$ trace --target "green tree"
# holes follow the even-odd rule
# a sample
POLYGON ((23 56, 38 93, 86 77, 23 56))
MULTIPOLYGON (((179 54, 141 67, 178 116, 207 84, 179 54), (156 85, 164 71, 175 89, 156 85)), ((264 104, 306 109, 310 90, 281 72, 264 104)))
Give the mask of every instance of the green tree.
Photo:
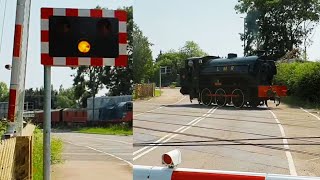
POLYGON ((6 83, 2 82, 0 82, 0 102, 7 102, 9 99, 9 91, 7 86, 6 83))
POLYGON ((59 89, 59 91, 57 97, 57 108, 75 108, 77 106, 77 102, 76 102, 74 90, 75 88, 73 87, 65 89, 61 85, 59 89))
POLYGON ((283 56, 288 52, 300 46, 307 35, 311 33, 313 29, 313 26, 305 27, 302 25, 306 22, 318 22, 320 13, 320 0, 297 0, 293 1, 289 0, 239 0, 235 8, 238 13, 247 13, 246 26, 245 25, 246 33, 241 35, 241 40, 246 39, 246 45, 245 50, 246 54, 253 54, 258 50, 266 50, 268 55, 272 56, 275 58, 279 58, 283 56), (258 32, 254 31, 258 29, 258 32))
POLYGON ((81 66, 77 68, 77 71, 75 75, 73 75, 74 79, 74 84, 73 82, 75 98, 79 103, 81 107, 85 108, 87 105, 87 98, 91 97, 98 93, 100 89, 104 88, 103 84, 102 79, 106 79, 110 76, 109 75, 104 73, 109 71, 106 70, 110 70, 110 67, 101 67, 85 66, 81 66))
MULTIPOLYGON (((34 89, 33 88, 27 89, 25 91, 25 103, 27 103, 27 102, 32 104, 34 109, 43 109, 44 107, 44 88, 42 87, 34 89)), ((57 107, 57 99, 58 91, 54 90, 52 85, 51 87, 51 105, 52 109, 58 108, 57 107)))
POLYGON ((144 36, 142 32, 136 24, 134 24, 133 35, 133 43, 134 51, 132 55, 133 55, 133 79, 135 83, 141 83, 141 82, 149 80, 153 72, 153 67, 152 52, 150 48, 151 44, 148 39, 148 38, 144 36))
POLYGON ((193 41, 186 41, 185 45, 178 51, 183 55, 181 56, 185 59, 191 57, 199 57, 209 55, 203 51, 198 44, 193 41))
POLYGON ((128 54, 128 67, 105 67, 103 76, 99 76, 99 78, 105 86, 109 89, 109 93, 105 95, 109 95, 115 96, 120 95, 132 95, 133 89, 133 56, 133 47, 134 49, 133 42, 133 28, 134 24, 133 17, 133 7, 131 6, 129 7, 124 7, 119 9, 121 10, 125 10, 127 13, 127 24, 128 44, 128 48, 127 46, 128 54))
POLYGON ((168 85, 172 83, 173 82, 177 82, 179 81, 178 77, 179 71, 179 69, 183 67, 184 60, 191 57, 200 57, 208 55, 207 53, 202 50, 198 44, 192 41, 186 41, 185 45, 177 51, 175 50, 169 50, 168 52, 162 53, 159 54, 156 60, 156 64, 154 68, 154 81, 158 83, 159 83, 159 76, 160 66, 164 66, 172 68, 171 69, 171 73, 162 75, 162 84, 164 85, 168 85))

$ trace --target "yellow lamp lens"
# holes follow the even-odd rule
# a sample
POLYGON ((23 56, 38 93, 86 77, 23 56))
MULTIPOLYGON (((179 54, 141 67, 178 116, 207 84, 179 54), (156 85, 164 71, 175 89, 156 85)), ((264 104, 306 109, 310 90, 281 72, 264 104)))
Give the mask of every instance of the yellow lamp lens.
POLYGON ((80 41, 78 45, 78 50, 83 53, 88 53, 90 50, 90 43, 86 41, 80 41))

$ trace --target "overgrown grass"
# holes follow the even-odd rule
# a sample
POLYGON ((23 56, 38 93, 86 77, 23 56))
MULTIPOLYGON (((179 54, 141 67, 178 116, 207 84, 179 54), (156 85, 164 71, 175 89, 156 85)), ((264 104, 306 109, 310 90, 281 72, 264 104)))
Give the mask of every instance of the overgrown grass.
POLYGON ((113 126, 103 127, 83 127, 76 130, 76 132, 85 133, 95 134, 112 135, 123 135, 128 136, 126 135, 131 135, 133 134, 132 127, 125 125, 111 125, 113 126))
MULTIPOLYGON (((41 130, 37 128, 36 129, 34 133, 33 155, 33 170, 34 180, 42 180, 43 178, 43 134, 41 130)), ((62 140, 54 137, 52 137, 51 140, 51 164, 55 164, 63 162, 62 161, 62 156, 63 144, 62 140)))
POLYGON ((292 107, 300 107, 308 109, 316 109, 320 110, 320 104, 313 103, 302 99, 297 97, 291 96, 287 96, 289 97, 285 97, 281 99, 282 103, 284 103, 292 107))
POLYGON ((7 127, 7 122, 3 120, 0 119, 0 139, 5 132, 7 127))
POLYGON ((155 89, 155 97, 157 97, 162 96, 160 95, 164 92, 159 90, 161 89, 155 89))

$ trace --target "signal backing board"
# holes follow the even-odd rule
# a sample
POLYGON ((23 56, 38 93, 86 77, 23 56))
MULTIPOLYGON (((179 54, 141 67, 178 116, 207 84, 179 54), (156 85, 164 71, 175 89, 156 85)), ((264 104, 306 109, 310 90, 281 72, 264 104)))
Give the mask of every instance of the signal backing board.
POLYGON ((78 66, 82 65, 95 66, 127 66, 128 59, 127 50, 127 15, 126 11, 118 10, 92 9, 79 9, 57 8, 41 8, 41 64, 48 66, 78 66))

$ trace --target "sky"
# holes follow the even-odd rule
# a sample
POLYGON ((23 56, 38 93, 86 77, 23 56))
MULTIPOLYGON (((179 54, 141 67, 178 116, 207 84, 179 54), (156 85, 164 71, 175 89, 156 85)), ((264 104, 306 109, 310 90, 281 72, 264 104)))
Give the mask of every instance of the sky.
MULTIPOLYGON (((224 0, 224 1, 210 0, 114 0, 32 0, 30 23, 30 29, 27 70, 26 79, 26 88, 37 87, 43 86, 43 67, 40 63, 40 7, 46 7, 69 8, 93 8, 98 5, 111 9, 115 9, 119 7, 134 5, 134 20, 153 45, 152 48, 154 59, 159 54, 160 50, 165 51, 172 49, 178 49, 182 47, 186 41, 192 40, 199 44, 204 51, 211 55, 225 56, 229 53, 236 53, 241 57, 243 54, 243 49, 239 34, 243 31, 243 14, 236 14, 234 7, 237 3, 237 0, 224 0)), ((1 38, 1 29, 4 28, 0 53, 0 80, 10 85, 10 79, 11 73, 4 68, 5 64, 11 64, 12 58, 13 40, 16 0, 7 0, 5 19, 3 15, 5 0, 0 0, 0 40, 1 38)), ((61 84, 65 87, 72 87, 72 78, 69 76, 74 73, 70 68, 60 67, 52 67, 52 81, 54 88, 58 88, 61 84)), ((319 25, 313 38, 314 43, 307 50, 310 59, 320 59, 320 27, 319 25)))
MULTIPOLYGON (((95 8, 97 5, 111 9, 115 9, 126 6, 133 6, 133 0, 32 0, 30 17, 29 42, 27 62, 26 83, 26 88, 34 88, 43 86, 43 67, 40 62, 40 8, 43 7, 70 8, 89 9, 95 8)), ((11 64, 12 62, 13 43, 16 8, 16 0, 0 0, 0 42, 2 41, 0 53, 0 81, 4 82, 9 85, 10 84, 11 72, 3 67, 7 64, 11 64), (7 1, 5 19, 4 17, 5 1, 7 1), (1 41, 1 33, 3 27, 3 36, 1 41)), ((57 90, 61 84, 66 88, 71 87, 73 82, 71 75, 76 72, 67 67, 52 67, 51 80, 54 87, 57 90)))
MULTIPOLYGON (((149 38, 150 42, 154 44, 152 48, 154 59, 159 53, 161 49, 164 52, 173 49, 177 50, 183 46, 186 41, 192 40, 199 44, 204 51, 211 55, 217 55, 225 57, 229 53, 237 53, 239 57, 243 55, 243 43, 240 39, 239 33, 243 33, 243 20, 244 14, 236 14, 234 8, 237 3, 237 0, 224 0, 222 1, 214 0, 134 0, 134 20, 138 25, 144 34, 149 38)), ((320 27, 319 25, 313 38, 314 44, 307 49, 308 56, 313 60, 318 59, 320 60, 320 27)))

